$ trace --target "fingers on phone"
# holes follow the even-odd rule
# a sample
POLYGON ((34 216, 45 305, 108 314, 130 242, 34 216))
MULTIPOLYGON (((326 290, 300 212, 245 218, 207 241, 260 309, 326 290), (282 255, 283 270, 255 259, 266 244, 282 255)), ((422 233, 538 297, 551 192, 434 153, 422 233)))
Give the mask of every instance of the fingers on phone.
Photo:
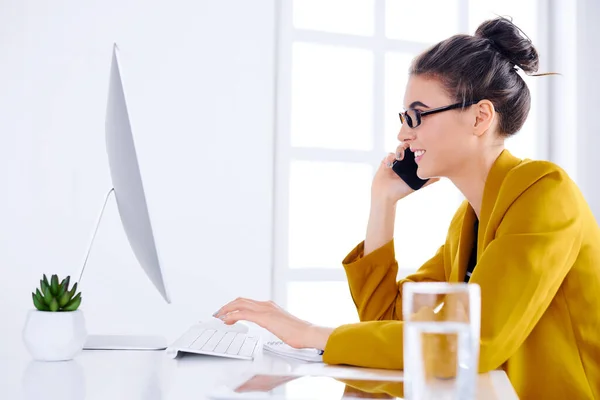
POLYGON ((408 143, 402 142, 396 149, 396 151, 395 156, 396 160, 402 160, 404 157, 404 152, 408 149, 410 145, 408 143))
POLYGON ((383 159, 382 163, 388 167, 389 168, 391 168, 395 160, 397 160, 396 155, 395 153, 390 153, 383 159))

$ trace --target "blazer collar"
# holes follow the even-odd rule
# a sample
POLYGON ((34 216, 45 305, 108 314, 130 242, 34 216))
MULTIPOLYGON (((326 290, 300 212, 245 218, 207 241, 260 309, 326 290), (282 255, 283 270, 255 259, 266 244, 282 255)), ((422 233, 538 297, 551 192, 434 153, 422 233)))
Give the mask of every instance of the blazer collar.
POLYGON ((523 160, 514 156, 506 148, 497 158, 493 164, 487 177, 483 195, 480 216, 480 231, 485 232, 488 223, 494 207, 497 201, 501 186, 509 172, 523 160))
MULTIPOLYGON (((488 174, 484 188, 477 238, 477 259, 479 259, 488 240, 493 233, 487 233, 487 227, 499 193, 503 182, 509 172, 523 160, 512 155, 506 148, 497 158, 493 164, 488 174)), ((454 281, 462 282, 466 271, 468 262, 472 249, 475 234, 474 229, 474 224, 476 219, 476 215, 471 205, 467 203, 466 211, 463 219, 459 241, 458 252, 458 268, 454 268, 454 272, 449 280, 454 281)))

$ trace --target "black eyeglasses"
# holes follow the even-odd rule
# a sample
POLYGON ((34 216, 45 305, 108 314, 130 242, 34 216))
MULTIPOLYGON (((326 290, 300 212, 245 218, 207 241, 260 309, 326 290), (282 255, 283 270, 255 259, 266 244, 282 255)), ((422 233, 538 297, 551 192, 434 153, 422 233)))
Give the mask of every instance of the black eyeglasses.
POLYGON ((399 116, 401 124, 405 123, 411 128, 415 128, 419 126, 422 121, 422 117, 424 116, 441 112, 469 106, 477 103, 479 101, 470 101, 472 102, 462 103, 462 102, 451 105, 433 109, 429 110, 423 111, 417 109, 409 108, 407 111, 399 113, 399 116))

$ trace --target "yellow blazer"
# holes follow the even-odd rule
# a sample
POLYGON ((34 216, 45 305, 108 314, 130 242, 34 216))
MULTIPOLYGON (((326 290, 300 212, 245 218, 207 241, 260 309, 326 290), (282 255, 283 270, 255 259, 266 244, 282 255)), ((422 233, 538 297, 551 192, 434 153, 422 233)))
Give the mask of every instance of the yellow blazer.
MULTIPOLYGON (((486 181, 479 224, 476 267, 469 281, 481 285, 481 319, 480 372, 503 368, 520 397, 527 399, 600 399, 600 229, 580 191, 566 173, 553 163, 518 159, 505 150, 494 163, 486 181)), ((324 354, 324 362, 332 364, 345 364, 378 368, 403 369, 402 283, 407 282, 440 281, 463 282, 473 242, 475 214, 467 200, 458 209, 450 225, 445 243, 417 272, 397 282, 398 265, 395 257, 393 240, 366 256, 363 252, 364 242, 357 245, 343 261, 351 292, 361 322, 337 327, 328 340, 324 354)))

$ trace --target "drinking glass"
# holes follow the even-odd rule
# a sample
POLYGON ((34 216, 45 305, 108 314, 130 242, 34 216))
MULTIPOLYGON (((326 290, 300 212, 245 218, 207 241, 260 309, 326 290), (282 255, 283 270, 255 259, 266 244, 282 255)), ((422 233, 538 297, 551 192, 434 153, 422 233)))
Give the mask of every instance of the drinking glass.
POLYGON ((430 399, 473 399, 476 393, 479 358, 481 303, 480 287, 476 284, 468 283, 418 282, 408 282, 403 284, 402 290, 404 330, 404 374, 406 399, 430 399))

